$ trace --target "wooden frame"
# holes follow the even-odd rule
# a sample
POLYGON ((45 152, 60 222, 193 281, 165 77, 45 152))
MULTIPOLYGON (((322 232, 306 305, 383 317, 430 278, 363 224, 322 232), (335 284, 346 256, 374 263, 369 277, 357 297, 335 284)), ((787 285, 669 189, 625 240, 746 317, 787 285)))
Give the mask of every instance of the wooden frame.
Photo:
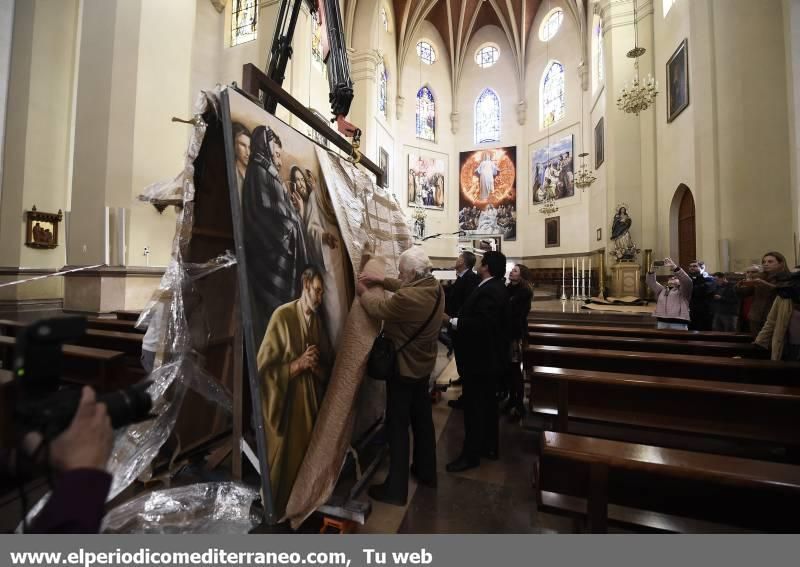
POLYGON ((545 229, 545 248, 560 247, 560 216, 558 217, 546 218, 544 223, 545 229))
POLYGON ((59 224, 63 218, 63 214, 61 210, 56 213, 39 212, 34 205, 31 211, 25 211, 26 223, 26 238, 25 245, 33 248, 44 249, 52 249, 58 247, 58 232, 59 224))
POLYGON ((594 134, 594 140, 595 144, 594 148, 595 152, 595 162, 594 169, 597 170, 604 162, 604 117, 601 117, 595 127, 594 134))
POLYGON ((689 72, 688 61, 688 40, 684 39, 666 64, 667 82, 667 122, 670 123, 678 117, 690 104, 689 72))
POLYGON ((387 151, 383 147, 379 147, 379 167, 383 172, 383 178, 380 186, 384 188, 389 188, 389 156, 387 151))
POLYGON ((601 241, 602 239, 602 228, 597 228, 596 231, 596 239, 597 241, 601 241))

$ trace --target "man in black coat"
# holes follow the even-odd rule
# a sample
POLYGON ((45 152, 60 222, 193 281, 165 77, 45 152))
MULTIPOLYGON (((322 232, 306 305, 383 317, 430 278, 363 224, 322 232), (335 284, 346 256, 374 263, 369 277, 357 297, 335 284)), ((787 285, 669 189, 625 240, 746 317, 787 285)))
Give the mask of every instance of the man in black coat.
POLYGON ((704 262, 698 260, 690 263, 687 272, 693 282, 692 295, 690 302, 690 321, 689 330, 706 331, 712 331, 713 312, 712 307, 713 296, 716 292, 716 281, 706 273, 704 262))
POLYGON ((481 458, 498 459, 499 417, 495 392, 498 379, 509 363, 510 353, 508 332, 509 328, 508 297, 503 278, 506 270, 506 258, 502 253, 491 251, 484 254, 478 271, 481 281, 478 287, 465 302, 456 318, 451 319, 451 324, 457 331, 456 356, 464 369, 463 382, 465 439, 461 455, 447 466, 448 472, 459 472, 479 466, 481 458))
MULTIPOLYGON (((459 255, 456 261, 455 268, 457 275, 457 279, 452 285, 446 299, 445 312, 449 319, 457 316, 466 300, 478 286, 480 278, 473 270, 476 263, 476 256, 472 252, 466 251, 459 255)), ((462 366, 456 352, 456 362, 459 378, 453 381, 452 385, 461 385, 463 373, 462 366)), ((449 334, 455 349, 458 334, 456 330, 451 328, 449 334)), ((463 401, 459 398, 458 400, 450 400, 449 405, 455 408, 461 407, 463 401)))

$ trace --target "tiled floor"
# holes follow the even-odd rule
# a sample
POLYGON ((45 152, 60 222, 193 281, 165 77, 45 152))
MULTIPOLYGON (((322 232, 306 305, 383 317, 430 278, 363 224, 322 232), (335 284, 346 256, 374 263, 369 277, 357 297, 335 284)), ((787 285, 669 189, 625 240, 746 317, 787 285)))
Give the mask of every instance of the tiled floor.
MULTIPOLYGON (((373 510, 366 525, 359 529, 359 533, 541 533, 570 531, 571 522, 561 518, 537 513, 531 479, 535 460, 534 447, 536 434, 525 430, 518 424, 511 424, 502 419, 500 457, 499 461, 484 461, 479 468, 457 474, 450 474, 445 471, 446 464, 458 456, 463 439, 463 419, 460 411, 449 409, 446 400, 459 396, 460 388, 451 388, 434 408, 434 420, 438 441, 437 450, 438 488, 417 487, 410 479, 409 502, 405 508, 373 502, 373 510)), ((438 381, 445 384, 456 372, 451 365, 438 381)), ((386 474, 380 470, 376 475, 376 482, 380 482, 386 474)))

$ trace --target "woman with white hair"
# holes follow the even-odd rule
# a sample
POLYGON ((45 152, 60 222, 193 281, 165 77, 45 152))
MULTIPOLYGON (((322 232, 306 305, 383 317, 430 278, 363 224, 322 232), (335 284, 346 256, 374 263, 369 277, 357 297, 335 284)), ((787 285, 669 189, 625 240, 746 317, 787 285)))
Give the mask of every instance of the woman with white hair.
POLYGON ((429 378, 436 361, 438 335, 444 311, 443 293, 440 284, 431 274, 431 262, 421 247, 413 247, 399 256, 399 279, 381 277, 366 273, 360 274, 357 291, 363 308, 371 317, 384 321, 384 335, 392 340, 397 351, 397 375, 387 381, 387 432, 390 455, 389 473, 383 484, 372 486, 368 492, 373 499, 403 507, 406 503, 409 469, 409 442, 408 429, 410 424, 414 438, 414 450, 411 471, 419 484, 435 488, 437 483, 436 472, 435 435, 432 418, 432 407, 428 389, 429 378), (395 292, 390 296, 363 293, 370 286, 382 286, 386 291, 395 292))

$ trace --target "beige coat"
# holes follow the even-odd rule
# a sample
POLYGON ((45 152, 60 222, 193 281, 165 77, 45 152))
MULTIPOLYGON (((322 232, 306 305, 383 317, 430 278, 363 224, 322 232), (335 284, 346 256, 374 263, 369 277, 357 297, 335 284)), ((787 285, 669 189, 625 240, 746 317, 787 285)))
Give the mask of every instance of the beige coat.
POLYGON ((754 342, 758 345, 771 350, 771 360, 782 360, 782 356, 788 328, 791 320, 793 309, 793 304, 791 299, 786 299, 777 297, 774 301, 766 320, 762 328, 754 342))
POLYGON ((437 342, 444 311, 444 294, 438 281, 432 275, 408 284, 403 284, 400 280, 389 278, 384 279, 383 285, 386 290, 395 293, 390 297, 381 297, 376 294, 365 294, 360 297, 361 303, 367 313, 375 319, 384 320, 384 334, 393 341, 395 348, 399 349, 423 324, 432 313, 438 292, 441 296, 438 307, 427 327, 409 344, 398 355, 398 371, 400 376, 411 378, 424 378, 430 375, 435 365, 437 354, 437 342))

